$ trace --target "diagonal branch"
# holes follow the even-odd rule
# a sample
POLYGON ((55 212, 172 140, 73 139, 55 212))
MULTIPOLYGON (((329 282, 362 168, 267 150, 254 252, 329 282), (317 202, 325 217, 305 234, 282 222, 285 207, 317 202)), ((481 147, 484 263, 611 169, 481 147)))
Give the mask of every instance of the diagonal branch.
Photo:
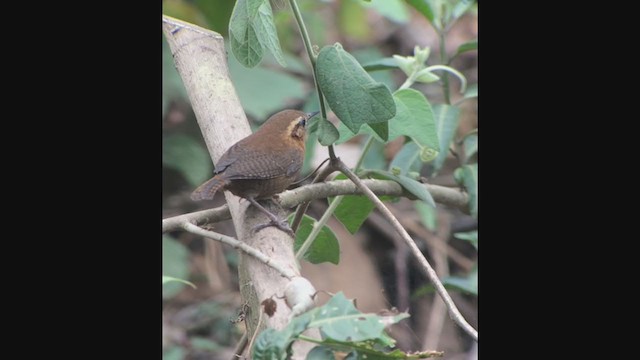
POLYGON ((434 270, 429 263, 410 236, 391 212, 368 186, 359 178, 339 159, 334 163, 342 173, 343 173, 361 189, 364 193, 387 219, 409 247, 412 253, 421 264, 427 276, 433 284, 436 290, 446 305, 453 320, 477 342, 478 340, 478 333, 464 318, 445 289, 434 270))
POLYGON ((184 230, 191 233, 218 241, 231 246, 236 249, 240 250, 258 260, 277 271, 283 276, 290 280, 297 275, 277 262, 273 262, 273 259, 260 251, 234 238, 221 234, 203 229, 189 222, 183 222, 181 226, 184 230))

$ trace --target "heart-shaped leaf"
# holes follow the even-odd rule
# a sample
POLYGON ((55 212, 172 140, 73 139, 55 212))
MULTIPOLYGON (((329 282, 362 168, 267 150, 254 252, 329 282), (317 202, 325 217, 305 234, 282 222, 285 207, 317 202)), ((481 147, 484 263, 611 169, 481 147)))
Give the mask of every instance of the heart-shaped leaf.
MULTIPOLYGON (((324 262, 330 262, 337 265, 339 262, 340 254, 339 243, 334 233, 329 227, 325 225, 311 245, 303 256, 304 259, 314 264, 318 264, 324 262)), ((296 233, 296 239, 294 245, 294 251, 298 251, 304 242, 308 237, 317 221, 313 218, 305 214, 296 233)), ((290 217, 290 221, 293 217, 293 216, 290 217)))
POLYGON ((434 174, 438 172, 441 169, 448 154, 450 144, 454 137, 458 124, 460 111, 458 107, 444 104, 438 104, 433 107, 433 111, 435 116, 435 121, 439 143, 440 152, 433 163, 434 167, 434 174))
POLYGON ((333 144, 339 137, 339 133, 335 126, 332 123, 325 119, 319 119, 318 124, 317 133, 318 139, 321 145, 326 146, 333 144))
POLYGON ((330 106, 337 116, 353 133, 357 133, 363 124, 373 124, 385 122, 392 118, 396 113, 396 106, 390 91, 384 84, 376 82, 362 67, 353 56, 344 50, 340 44, 336 43, 332 46, 326 46, 320 51, 317 61, 317 77, 318 83, 330 106))
POLYGON ((240 63, 249 68, 253 67, 260 63, 263 57, 265 48, 269 49, 277 60, 283 67, 287 67, 283 56, 273 19, 273 13, 269 0, 237 0, 229 24, 229 35, 233 53, 240 63))

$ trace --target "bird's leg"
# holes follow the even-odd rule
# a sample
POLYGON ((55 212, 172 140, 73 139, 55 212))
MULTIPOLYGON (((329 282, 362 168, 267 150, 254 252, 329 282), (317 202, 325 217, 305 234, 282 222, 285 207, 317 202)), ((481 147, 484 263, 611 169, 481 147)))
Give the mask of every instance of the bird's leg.
POLYGON ((253 198, 247 198, 248 201, 270 218, 270 222, 264 224, 260 224, 254 227, 254 231, 258 231, 266 227, 274 226, 285 232, 295 238, 295 234, 289 225, 286 219, 280 221, 277 216, 270 212, 261 205, 253 198))

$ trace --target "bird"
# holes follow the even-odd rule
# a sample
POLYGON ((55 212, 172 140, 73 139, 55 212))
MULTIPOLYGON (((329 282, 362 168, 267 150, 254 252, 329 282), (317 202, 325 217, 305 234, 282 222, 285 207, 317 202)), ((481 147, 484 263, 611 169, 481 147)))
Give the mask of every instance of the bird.
POLYGON ((296 179, 300 173, 304 159, 307 122, 320 111, 305 113, 301 111, 288 109, 279 112, 273 115, 254 133, 240 140, 230 147, 220 158, 215 167, 214 176, 195 189, 191 195, 191 199, 195 201, 213 199, 215 193, 221 190, 227 190, 235 195, 245 199, 270 218, 270 222, 256 226, 253 231, 258 231, 269 226, 274 226, 294 237, 296 237, 286 220, 282 220, 262 206, 257 200, 269 199, 287 189, 296 179))

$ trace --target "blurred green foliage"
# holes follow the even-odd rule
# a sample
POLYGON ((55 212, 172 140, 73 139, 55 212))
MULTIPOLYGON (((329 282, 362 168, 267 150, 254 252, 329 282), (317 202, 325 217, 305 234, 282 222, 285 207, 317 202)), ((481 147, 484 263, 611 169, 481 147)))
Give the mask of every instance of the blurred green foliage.
MULTIPOLYGON (((162 238, 162 274, 168 276, 180 279, 187 279, 189 275, 188 258, 188 250, 172 236, 164 234, 162 238)), ((163 298, 166 299, 173 297, 186 285, 180 282, 171 282, 163 284, 162 288, 163 292, 163 298)))
MULTIPOLYGON (((316 52, 334 48, 333 58, 320 61, 318 74, 329 79, 321 87, 328 101, 327 110, 336 111, 341 121, 337 127, 319 116, 310 123, 309 130, 319 132, 309 134, 304 171, 310 172, 309 160, 316 150, 319 137, 323 144, 347 142, 359 133, 374 137, 362 162, 362 170, 374 178, 394 179, 420 199, 414 202, 421 222, 430 230, 437 229, 437 214, 433 200, 416 175, 428 171, 432 176, 446 169, 445 161, 456 144, 462 146, 463 156, 459 158, 455 178, 471 197, 470 212, 477 218, 478 130, 456 139, 461 109, 458 103, 433 104, 421 91, 409 88, 413 81, 398 88, 396 75, 404 75, 398 60, 380 51, 381 46, 372 42, 376 33, 369 20, 372 11, 389 20, 384 26, 401 26, 410 20, 410 15, 425 16, 438 32, 446 32, 466 11, 475 11, 475 1, 461 0, 353 0, 331 1, 297 0, 316 52), (403 135, 406 140, 397 156, 390 161, 384 157, 384 149, 388 142, 403 135), (373 111, 374 116, 351 118, 356 111, 375 107, 381 100, 389 111, 392 104, 397 109, 382 116, 380 111, 373 111), (361 86, 352 89, 338 88, 335 83, 345 76, 359 76, 361 86), (369 98, 344 111, 342 100, 359 98, 364 87, 369 98), (338 32, 340 41, 337 46, 332 46, 338 32)), ((264 48, 259 58, 240 58, 247 65, 256 66, 250 69, 242 65, 229 46, 228 61, 232 80, 246 114, 257 124, 283 108, 300 108, 308 112, 320 109, 309 62, 301 42, 297 26, 287 0, 279 0, 271 3, 273 14, 265 18, 244 18, 245 24, 236 24, 236 28, 245 31, 253 25, 256 31, 275 26, 275 30, 255 37, 264 48)), ((194 188, 211 175, 213 166, 194 121, 188 121, 182 125, 168 121, 170 112, 176 110, 176 104, 188 104, 188 99, 167 45, 163 38, 163 166, 180 174, 181 182, 167 187, 172 191, 194 188)), ((225 44, 229 43, 229 22, 236 1, 222 0, 163 0, 163 13, 216 31, 225 37, 225 44)), ((189 255, 187 247, 166 233, 163 237, 163 275, 189 280, 189 255)), ((351 233, 359 229, 373 207, 370 201, 362 197, 347 197, 334 213, 351 233), (349 211, 356 206, 363 211, 349 211)), ((214 353, 220 345, 214 340, 200 336, 189 336, 190 347, 172 346, 165 349, 163 359, 183 359, 195 354, 214 353)), ((331 230, 326 228, 308 253, 312 262, 329 261, 337 264, 339 258, 339 243, 331 230)), ((471 272, 446 278, 443 282, 447 288, 477 295, 477 263, 471 272)), ((163 300, 173 299, 184 287, 184 283, 173 281, 163 284, 163 300)), ((430 86, 441 86, 445 75, 430 72, 415 77, 417 82, 430 82, 430 86)), ((464 53, 477 50, 477 38, 458 47, 455 53, 440 58, 451 59, 464 53)), ((303 242, 316 220, 306 218, 296 243, 303 242)), ((260 337, 288 341, 296 335, 264 332, 260 337)), ((477 232, 455 235, 477 247, 477 232)), ((462 100, 477 97, 477 84, 469 84, 462 100)), ((355 334, 349 324, 341 324, 343 332, 355 334)), ((418 295, 432 291, 428 285, 413 294, 418 295)), ((186 106, 183 115, 190 120, 194 115, 186 106)), ((263 353, 271 351, 264 340, 261 344, 263 353)), ((222 310, 215 306, 211 310, 218 318, 222 310)), ((223 327, 228 327, 228 321, 217 322, 223 327)), ((340 305, 341 310, 348 309, 347 303, 340 305)), ((326 347, 317 352, 326 352, 326 347)))

